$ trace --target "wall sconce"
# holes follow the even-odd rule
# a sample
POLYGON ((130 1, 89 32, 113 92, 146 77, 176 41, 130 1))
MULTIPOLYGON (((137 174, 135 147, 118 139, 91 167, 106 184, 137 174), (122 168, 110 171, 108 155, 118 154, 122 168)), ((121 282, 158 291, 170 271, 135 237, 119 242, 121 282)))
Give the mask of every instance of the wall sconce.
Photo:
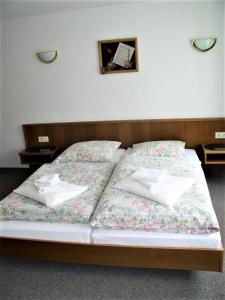
POLYGON ((193 39, 192 42, 192 46, 199 51, 204 52, 208 51, 214 47, 216 43, 217 39, 218 38, 201 38, 199 39, 193 39))
POLYGON ((41 62, 46 63, 48 64, 54 62, 58 55, 58 52, 55 50, 50 50, 52 51, 38 52, 37 55, 38 58, 41 62))

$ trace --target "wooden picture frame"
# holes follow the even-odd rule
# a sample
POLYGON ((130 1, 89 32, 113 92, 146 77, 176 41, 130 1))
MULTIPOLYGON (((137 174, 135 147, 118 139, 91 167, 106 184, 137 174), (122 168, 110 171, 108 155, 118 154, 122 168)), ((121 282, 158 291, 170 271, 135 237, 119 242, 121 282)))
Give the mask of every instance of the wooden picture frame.
POLYGON ((124 73, 133 72, 139 72, 138 57, 138 53, 137 38, 133 37, 134 38, 115 39, 98 41, 99 62, 100 70, 101 74, 124 73))

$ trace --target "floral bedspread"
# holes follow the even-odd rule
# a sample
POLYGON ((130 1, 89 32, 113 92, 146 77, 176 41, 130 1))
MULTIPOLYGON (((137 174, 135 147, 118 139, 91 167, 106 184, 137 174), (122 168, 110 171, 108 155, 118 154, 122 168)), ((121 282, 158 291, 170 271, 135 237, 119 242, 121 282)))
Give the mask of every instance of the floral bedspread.
POLYGON ((178 159, 162 157, 147 157, 145 151, 141 151, 125 156, 116 167, 110 181, 99 202, 91 222, 92 227, 100 228, 143 230, 158 232, 182 233, 191 234, 202 234, 215 232, 219 230, 219 226, 212 204, 204 174, 202 169, 200 163, 191 163, 185 158, 178 159), (141 166, 149 168, 167 168, 168 174, 187 177, 191 177, 195 180, 193 186, 177 201, 172 210, 158 203, 146 198, 124 191, 118 189, 114 186, 124 178, 130 175, 141 166))
POLYGON ((61 222, 62 223, 88 223, 99 198, 101 195, 110 177, 114 167, 114 164, 106 162, 104 163, 77 162, 71 163, 53 163, 44 165, 27 179, 23 184, 32 184, 37 179, 46 174, 53 173, 58 173, 61 180, 71 183, 88 186, 88 190, 77 197, 66 202, 53 209, 29 198, 24 197, 14 192, 10 194, 0 202, 0 219, 36 221, 61 222))

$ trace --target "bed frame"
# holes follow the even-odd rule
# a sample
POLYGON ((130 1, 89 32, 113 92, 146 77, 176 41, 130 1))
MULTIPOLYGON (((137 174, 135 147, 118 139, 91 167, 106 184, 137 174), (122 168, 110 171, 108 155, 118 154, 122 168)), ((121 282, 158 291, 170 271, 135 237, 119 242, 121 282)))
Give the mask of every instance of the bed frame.
MULTIPOLYGON (((83 244, 77 243, 23 239, 7 238, 0 238, 0 255, 9 256, 14 256, 48 260, 100 265, 153 268, 194 270, 223 272, 223 247, 216 249, 161 247, 151 247, 83 244)), ((203 118, 199 119, 182 119, 148 120, 108 121, 61 123, 39 124, 27 124, 23 126, 26 147, 31 147, 38 146, 38 136, 49 136, 49 141, 46 145, 59 147, 61 151, 73 143, 80 141, 98 139, 118 140, 122 141, 122 147, 126 148, 134 143, 150 140, 171 139, 177 139, 186 141, 186 146, 190 148, 198 148, 200 144, 211 143, 215 143, 215 131, 225 131, 225 118, 203 118)))

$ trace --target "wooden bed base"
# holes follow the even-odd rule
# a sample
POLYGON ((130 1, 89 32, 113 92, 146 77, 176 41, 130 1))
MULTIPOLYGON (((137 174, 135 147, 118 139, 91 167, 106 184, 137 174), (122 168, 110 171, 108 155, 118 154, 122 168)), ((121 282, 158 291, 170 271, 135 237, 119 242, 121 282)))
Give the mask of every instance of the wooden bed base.
POLYGON ((113 245, 103 245, 85 244, 64 242, 44 241, 20 239, 0 238, 0 256, 12 256, 53 261, 71 262, 74 263, 112 266, 133 267, 154 268, 165 269, 174 269, 191 270, 208 271, 223 272, 223 248, 218 250, 194 248, 174 248, 148 247, 113 245))
MULTIPOLYGON (((140 247, 105 245, 81 244, 60 242, 40 241, 20 239, 0 238, 0 255, 25 257, 39 259, 101 265, 153 268, 177 269, 192 270, 198 270, 222 272, 223 264, 223 247, 217 250, 196 248, 176 248, 154 247, 140 247)), ((44 145, 55 146, 61 150, 75 142, 98 139, 120 140, 124 148, 128 147, 135 143, 150 140, 180 139, 185 141, 187 147, 196 148, 201 144, 210 143, 215 143, 215 131, 225 131, 225 118, 203 118, 201 119, 176 119, 152 120, 99 121, 64 123, 36 124, 27 124, 23 126, 25 141, 27 147, 40 146, 38 142, 38 136, 49 136, 49 143, 44 145)))

